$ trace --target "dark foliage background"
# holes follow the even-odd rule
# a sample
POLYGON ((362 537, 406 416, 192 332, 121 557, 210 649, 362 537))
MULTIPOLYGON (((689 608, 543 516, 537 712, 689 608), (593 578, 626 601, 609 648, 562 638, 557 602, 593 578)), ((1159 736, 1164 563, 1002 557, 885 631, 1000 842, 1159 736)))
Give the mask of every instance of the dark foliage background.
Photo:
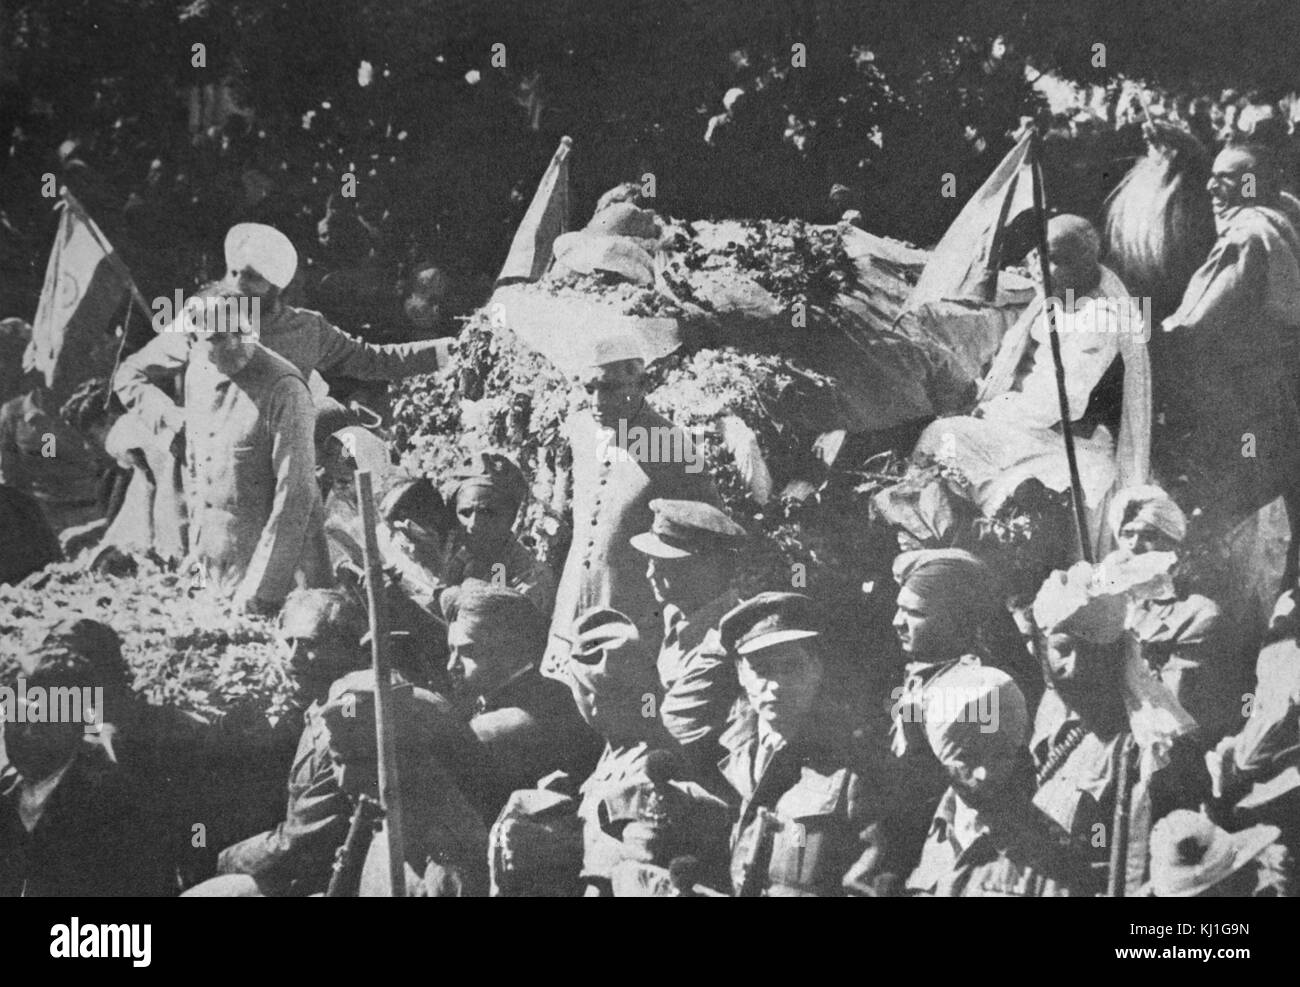
POLYGON ((856 205, 872 230, 921 243, 934 239, 1004 150, 1020 116, 1038 108, 1024 77, 1025 60, 1083 82, 1110 82, 1123 75, 1206 93, 1220 86, 1290 87, 1297 72, 1289 45, 1300 27, 1300 6, 1285 0, 1143 0, 617 0, 598 4, 557 0, 0 0, 0 128, 7 150, 0 181, 6 279, 38 283, 51 219, 38 190, 42 174, 60 171, 56 148, 71 136, 102 184, 101 224, 109 227, 156 157, 162 157, 174 193, 151 230, 121 230, 128 256, 135 240, 172 238, 190 266, 204 266, 236 209, 240 169, 255 167, 275 182, 270 215, 308 241, 343 173, 357 174, 361 214, 383 230, 386 247, 397 260, 417 252, 493 275, 537 178, 562 134, 574 137, 575 216, 588 215, 597 195, 617 182, 654 173, 659 211, 684 216, 800 217, 825 222, 856 205), (224 82, 253 114, 249 129, 237 117, 207 135, 189 125, 188 88, 224 82), (711 146, 703 134, 732 86, 748 92, 711 146), (948 171, 959 179, 955 199, 937 194, 948 171), (806 45, 806 67, 790 66, 795 43, 806 45), (375 69, 370 86, 357 84, 362 59, 375 69), (205 45, 206 67, 191 65, 194 43, 205 45), (1094 68, 1095 44, 1105 44, 1106 67, 1094 68), (493 45, 504 45, 505 66, 492 66, 493 45))

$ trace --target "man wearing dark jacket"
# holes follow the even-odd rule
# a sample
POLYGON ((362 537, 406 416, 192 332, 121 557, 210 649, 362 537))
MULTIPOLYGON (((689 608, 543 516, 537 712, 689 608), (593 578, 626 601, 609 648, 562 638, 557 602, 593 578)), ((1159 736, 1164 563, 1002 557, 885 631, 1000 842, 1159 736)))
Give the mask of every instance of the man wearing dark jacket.
POLYGON ((4 745, 9 761, 0 765, 0 895, 34 897, 159 896, 176 893, 157 848, 162 835, 156 831, 148 807, 148 795, 85 729, 98 711, 81 703, 82 719, 46 717, 40 697, 55 695, 54 690, 69 690, 65 695, 92 695, 93 672, 87 661, 60 649, 43 649, 26 681, 26 707, 4 726, 4 745))
POLYGON ((298 590, 290 594, 282 611, 280 633, 302 700, 309 703, 304 716, 304 726, 288 781, 288 802, 284 821, 268 831, 246 839, 222 851, 218 863, 219 875, 186 893, 191 896, 306 896, 326 890, 335 851, 346 838, 352 807, 338 784, 330 759, 328 733, 320 713, 333 680, 364 666, 360 642, 366 623, 359 607, 339 590, 298 590))
POLYGON ((448 623, 449 669, 454 699, 468 717, 470 727, 484 747, 488 764, 473 793, 485 819, 494 819, 512 790, 532 788, 542 777, 560 769, 578 780, 591 773, 603 746, 598 736, 583 722, 567 685, 539 674, 538 666, 545 640, 545 620, 520 592, 472 579, 443 592, 440 603, 448 623))

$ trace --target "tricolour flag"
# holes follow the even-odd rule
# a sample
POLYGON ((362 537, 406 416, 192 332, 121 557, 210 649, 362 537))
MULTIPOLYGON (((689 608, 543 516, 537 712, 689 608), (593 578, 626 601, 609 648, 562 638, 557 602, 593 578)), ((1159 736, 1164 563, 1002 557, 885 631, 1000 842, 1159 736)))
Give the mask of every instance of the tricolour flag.
POLYGON ((945 301, 991 302, 996 295, 998 270, 1004 261, 1002 256, 1005 228, 1020 214, 1033 208, 1031 135, 1032 131, 1025 134, 965 206, 933 251, 903 310, 915 311, 924 304, 945 301))
POLYGON ((82 380, 106 369, 98 366, 106 341, 104 331, 133 285, 128 271, 80 204, 65 189, 60 220, 33 326, 36 368, 44 373, 46 384, 57 391, 74 389, 82 380))
POLYGON ((572 146, 572 139, 566 136, 562 140, 541 180, 533 199, 514 237, 508 257, 497 280, 497 285, 536 281, 546 272, 553 258, 553 246, 556 239, 568 230, 569 210, 569 168, 567 158, 572 146))

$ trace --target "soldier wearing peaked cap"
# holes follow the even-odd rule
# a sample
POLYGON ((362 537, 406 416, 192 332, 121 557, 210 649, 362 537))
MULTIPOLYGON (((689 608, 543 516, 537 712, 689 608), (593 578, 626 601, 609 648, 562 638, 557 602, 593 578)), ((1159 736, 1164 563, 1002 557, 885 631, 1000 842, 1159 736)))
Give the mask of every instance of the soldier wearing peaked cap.
POLYGON ((607 894, 613 867, 627 859, 667 864, 673 855, 689 851, 721 862, 724 858, 728 806, 689 780, 675 756, 673 779, 648 780, 652 758, 670 756, 675 746, 654 714, 659 691, 653 657, 645 651, 637 629, 625 615, 611 609, 595 609, 581 615, 574 628, 575 645, 566 668, 576 701, 584 719, 606 739, 606 748, 594 771, 581 786, 582 800, 577 813, 583 824, 584 848, 582 876, 591 897, 607 894))
POLYGON ((873 893, 855 880, 858 874, 870 872, 877 852, 872 824, 878 812, 870 800, 870 782, 848 765, 848 730, 832 720, 823 688, 825 669, 819 646, 820 629, 809 598, 800 594, 768 592, 757 596, 732 609, 721 622, 720 640, 734 660, 749 706, 738 711, 722 740, 729 753, 720 765, 722 773, 741 801, 731 837, 731 879, 736 896, 832 896, 873 893))
POLYGON ((717 507, 700 501, 657 499, 649 503, 655 517, 649 530, 630 539, 633 547, 648 558, 647 576, 656 601, 662 606, 664 635, 656 663, 663 694, 661 717, 667 732, 683 747, 683 753, 702 782, 719 791, 727 791, 715 769, 722 752, 718 741, 740 692, 733 665, 719 639, 717 627, 722 617, 740 602, 733 585, 737 551, 745 542, 747 532, 717 507))

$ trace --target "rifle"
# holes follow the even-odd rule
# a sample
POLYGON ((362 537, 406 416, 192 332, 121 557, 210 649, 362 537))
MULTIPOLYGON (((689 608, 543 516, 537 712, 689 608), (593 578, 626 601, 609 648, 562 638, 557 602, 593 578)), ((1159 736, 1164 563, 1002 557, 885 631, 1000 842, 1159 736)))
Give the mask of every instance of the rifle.
POLYGON ((384 814, 379 802, 362 793, 358 799, 344 843, 336 849, 331 876, 325 897, 356 897, 367 850, 384 814))
POLYGON ((361 517, 372 657, 375 685, 375 710, 378 756, 379 792, 389 831, 389 857, 392 897, 405 897, 405 846, 396 732, 389 661, 387 653, 388 639, 383 576, 379 556, 371 472, 364 470, 356 474, 357 498, 361 517))

